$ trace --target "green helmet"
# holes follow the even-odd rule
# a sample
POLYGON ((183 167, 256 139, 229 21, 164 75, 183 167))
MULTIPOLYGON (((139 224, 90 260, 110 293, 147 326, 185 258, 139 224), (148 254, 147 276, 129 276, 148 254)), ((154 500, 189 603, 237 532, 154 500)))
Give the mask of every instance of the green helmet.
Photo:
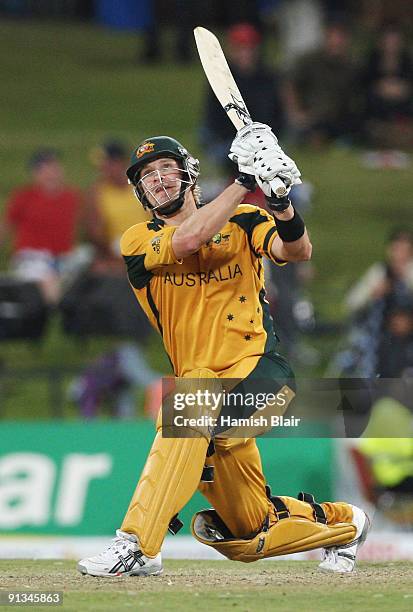
POLYGON ((185 181, 186 186, 182 183, 179 197, 166 206, 162 206, 162 215, 167 216, 172 214, 178 210, 183 204, 185 191, 191 186, 194 185, 199 175, 199 162, 176 140, 167 136, 158 136, 145 139, 132 153, 130 165, 126 172, 129 182, 133 185, 136 196, 145 208, 154 208, 147 199, 139 185, 141 169, 148 163, 158 158, 169 157, 176 160, 181 168, 187 175, 188 181, 185 181))
POLYGON ((126 172, 128 179, 135 186, 138 178, 137 173, 141 170, 144 165, 153 160, 162 157, 170 157, 175 159, 183 165, 188 161, 193 163, 194 167, 189 169, 195 181, 199 174, 199 164, 178 141, 170 137, 164 136, 157 136, 159 137, 147 138, 133 151, 131 158, 131 164, 126 172))

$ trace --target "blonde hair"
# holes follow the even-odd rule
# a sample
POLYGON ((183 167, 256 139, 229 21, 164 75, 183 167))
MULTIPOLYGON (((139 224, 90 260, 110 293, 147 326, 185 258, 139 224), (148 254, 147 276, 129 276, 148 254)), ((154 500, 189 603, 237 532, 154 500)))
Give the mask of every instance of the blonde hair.
POLYGON ((202 191, 199 185, 195 183, 192 190, 195 202, 197 208, 201 207, 203 204, 202 195, 202 191))

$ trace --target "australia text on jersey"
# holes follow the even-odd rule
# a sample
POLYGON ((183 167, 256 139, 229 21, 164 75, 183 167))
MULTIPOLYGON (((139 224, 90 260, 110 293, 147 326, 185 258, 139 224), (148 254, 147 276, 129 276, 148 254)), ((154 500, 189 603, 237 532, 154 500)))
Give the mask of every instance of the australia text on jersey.
POLYGON ((198 286, 212 282, 221 282, 231 280, 238 276, 242 276, 243 274, 240 266, 237 262, 235 265, 229 265, 205 271, 180 273, 170 272, 163 272, 161 275, 165 284, 168 283, 175 286, 182 286, 184 285, 189 287, 198 286))

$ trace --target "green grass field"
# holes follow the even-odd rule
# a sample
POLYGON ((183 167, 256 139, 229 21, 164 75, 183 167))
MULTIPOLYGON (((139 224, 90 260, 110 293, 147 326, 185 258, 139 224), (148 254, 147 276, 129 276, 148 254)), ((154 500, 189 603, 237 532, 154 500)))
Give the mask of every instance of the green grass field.
MULTIPOLYGON (((235 610, 239 612, 266 611, 275 610, 292 612, 301 609, 312 611, 340 610, 344 612, 356 610, 381 612, 411 610, 413 595, 413 565, 406 563, 372 564, 362 563, 354 574, 331 575, 319 572, 315 562, 262 562, 255 564, 243 564, 224 561, 166 561, 163 576, 142 578, 136 577, 107 579, 84 576, 77 573, 74 562, 64 561, 4 561, 0 562, 1 580, 0 590, 63 591, 64 605, 58 608, 67 611, 112 611, 130 608, 149 610, 196 612, 207 612, 235 610)), ((41 607, 30 606, 30 610, 37 610, 41 607)))
MULTIPOLYGON (((200 159, 204 178, 215 171, 207 162, 198 142, 198 133, 202 112, 202 101, 207 84, 199 61, 183 66, 169 62, 154 66, 140 65, 137 60, 140 41, 133 33, 112 32, 96 26, 35 21, 31 22, 3 20, 0 26, 0 68, 2 75, 0 154, 0 211, 10 190, 27 179, 25 163, 34 148, 44 145, 55 146, 63 151, 69 181, 84 188, 94 180, 95 172, 90 160, 90 150, 108 136, 124 138, 132 146, 144 137, 153 134, 168 133, 183 141, 200 159)), ((360 163, 361 151, 334 147, 321 150, 303 149, 288 151, 295 157, 304 177, 314 185, 313 210, 305 216, 314 244, 313 257, 315 276, 309 288, 319 319, 342 320, 342 299, 347 289, 369 264, 383 258, 383 242, 391 227, 410 224, 413 183, 411 170, 366 170, 360 163)), ((9 367, 18 368, 56 364, 80 366, 112 344, 108 340, 94 341, 86 348, 64 338, 56 321, 42 346, 37 349, 17 343, 2 343, 2 357, 9 367)), ((26 401, 6 401, 4 416, 44 415, 44 400, 36 401, 39 394, 27 380, 26 401)), ((153 365, 166 372, 170 370, 159 342, 155 340, 148 350, 153 365)), ((324 340, 311 339, 322 353, 322 364, 318 371, 304 374, 319 374, 337 342, 336 338, 324 340)), ((0 250, 1 268, 7 267, 7 247, 0 250)))

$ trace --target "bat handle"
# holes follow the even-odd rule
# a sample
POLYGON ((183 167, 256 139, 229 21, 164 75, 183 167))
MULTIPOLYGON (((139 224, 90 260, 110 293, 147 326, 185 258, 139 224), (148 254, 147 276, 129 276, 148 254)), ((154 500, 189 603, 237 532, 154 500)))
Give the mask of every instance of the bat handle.
POLYGON ((288 194, 288 190, 285 184, 280 178, 276 177, 271 181, 269 183, 271 187, 271 190, 276 196, 280 198, 284 197, 288 194))

